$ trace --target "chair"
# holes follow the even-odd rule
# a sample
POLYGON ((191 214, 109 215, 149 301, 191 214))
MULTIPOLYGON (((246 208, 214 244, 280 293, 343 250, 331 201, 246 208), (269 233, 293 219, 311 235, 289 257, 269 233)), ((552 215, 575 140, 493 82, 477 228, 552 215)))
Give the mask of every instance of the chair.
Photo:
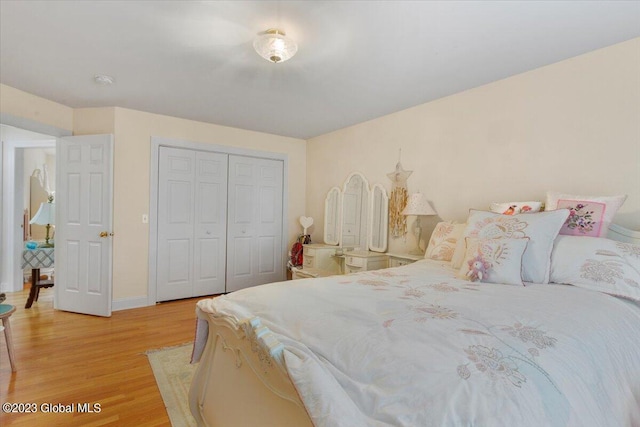
POLYGON ((38 300, 39 294, 41 288, 49 288, 54 286, 54 280, 42 280, 39 271, 41 269, 32 269, 32 282, 30 291, 29 296, 25 305, 26 310, 32 306, 33 302, 38 300))
POLYGON ((4 331, 5 339, 7 346, 11 368, 13 373, 17 371, 15 363, 15 359, 12 340, 10 325, 10 316, 15 312, 16 308, 15 306, 7 304, 0 304, 0 318, 2 321, 2 328, 4 331))

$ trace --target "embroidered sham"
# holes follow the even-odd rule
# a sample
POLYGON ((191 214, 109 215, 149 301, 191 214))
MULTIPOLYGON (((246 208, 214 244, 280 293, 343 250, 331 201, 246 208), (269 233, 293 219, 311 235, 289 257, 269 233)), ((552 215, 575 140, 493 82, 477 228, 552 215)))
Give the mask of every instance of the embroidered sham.
POLYGON ((533 213, 541 211, 542 206, 542 202, 534 201, 529 201, 527 202, 515 202, 493 203, 490 206, 490 211, 496 213, 500 213, 506 215, 512 215, 522 213, 533 213))
POLYGON ((461 236, 467 224, 458 224, 448 221, 437 224, 432 234, 425 253, 425 258, 442 261, 451 261, 458 240, 461 236))
POLYGON ((501 283, 513 285, 523 285, 521 273, 523 255, 529 241, 529 237, 519 238, 482 239, 467 237, 465 258, 458 277, 472 281, 477 281, 491 283, 501 283))
POLYGON ((559 193, 549 191, 547 195, 545 209, 549 211, 556 209, 567 208, 570 210, 570 214, 565 224, 559 232, 563 235, 574 235, 594 237, 606 237, 610 225, 616 213, 625 201, 627 197, 626 195, 608 196, 585 196, 559 193))
MULTIPOLYGON (((505 215, 489 212, 479 211, 471 209, 463 237, 490 238, 522 238, 526 237, 530 239, 523 256, 522 265, 522 279, 527 282, 542 283, 548 283, 549 279, 550 260, 554 240, 569 214, 568 209, 561 209, 549 212, 509 215, 505 215)), ((464 260, 465 248, 463 239, 459 239, 456 248, 452 261, 453 268, 460 269, 464 260)))
POLYGON ((562 235, 556 239, 552 255, 550 282, 568 284, 625 298, 640 302, 640 245, 614 241, 609 239, 592 237, 566 236, 562 235))

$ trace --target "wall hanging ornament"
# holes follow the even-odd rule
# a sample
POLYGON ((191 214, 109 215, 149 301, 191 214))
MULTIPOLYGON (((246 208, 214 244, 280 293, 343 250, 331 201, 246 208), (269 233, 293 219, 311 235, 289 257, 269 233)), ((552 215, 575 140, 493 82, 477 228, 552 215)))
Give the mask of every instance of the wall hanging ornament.
POLYGON ((400 149, 398 162, 393 172, 386 174, 392 183, 392 188, 389 200, 389 221, 390 233, 392 237, 403 237, 406 233, 406 216, 401 214, 407 204, 408 196, 406 181, 413 172, 404 170, 400 162, 401 151, 400 149))

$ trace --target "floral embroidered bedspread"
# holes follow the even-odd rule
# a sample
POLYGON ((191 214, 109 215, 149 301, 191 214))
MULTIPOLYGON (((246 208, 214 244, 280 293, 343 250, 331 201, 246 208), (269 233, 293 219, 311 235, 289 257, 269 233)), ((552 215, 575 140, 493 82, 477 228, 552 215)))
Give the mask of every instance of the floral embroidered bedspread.
POLYGON ((234 316, 239 320, 257 316, 284 344, 287 369, 315 425, 320 426, 640 426, 640 305, 600 293, 566 285, 541 285, 515 286, 466 282, 455 277, 455 272, 444 263, 421 261, 407 266, 342 276, 282 282, 253 288, 198 303, 203 311, 234 316))

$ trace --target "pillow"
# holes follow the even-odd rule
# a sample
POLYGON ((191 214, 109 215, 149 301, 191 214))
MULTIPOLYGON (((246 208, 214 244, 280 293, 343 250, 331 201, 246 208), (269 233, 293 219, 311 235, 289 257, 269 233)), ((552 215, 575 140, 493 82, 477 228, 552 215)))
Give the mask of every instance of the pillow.
POLYGON ((459 272, 459 276, 467 280, 494 283, 501 283, 513 285, 523 285, 521 273, 523 255, 530 238, 498 238, 482 239, 466 237, 466 251, 463 264, 459 272))
MULTIPOLYGON (((518 238, 529 237, 530 241, 523 255, 522 268, 522 277, 524 281, 538 283, 548 283, 549 277, 550 259, 554 240, 569 214, 568 209, 561 209, 549 212, 529 213, 513 215, 505 215, 471 209, 463 237, 494 238, 518 238)), ((459 239, 452 260, 452 267, 460 270, 464 257, 465 249, 463 240, 459 239)))
POLYGON ((492 203, 490 207, 490 211, 492 212, 510 215, 522 213, 533 213, 541 211, 542 206, 542 202, 530 201, 528 202, 514 202, 496 203, 492 203))
POLYGON ((585 196, 557 193, 559 192, 547 192, 546 210, 552 210, 562 208, 566 208, 570 210, 570 215, 565 224, 559 232, 563 235, 574 235, 594 237, 606 237, 610 225, 617 211, 622 205, 627 197, 626 195, 610 196, 585 196))
POLYGON ((613 295, 628 298, 640 303, 640 245, 619 242, 603 238, 571 236, 557 236, 552 255, 550 282, 568 284, 613 295))
POLYGON ((425 259, 430 259, 442 261, 451 261, 451 259, 455 250, 457 241, 461 236, 467 224, 456 224, 449 221, 437 223, 432 234, 425 252, 425 259))

